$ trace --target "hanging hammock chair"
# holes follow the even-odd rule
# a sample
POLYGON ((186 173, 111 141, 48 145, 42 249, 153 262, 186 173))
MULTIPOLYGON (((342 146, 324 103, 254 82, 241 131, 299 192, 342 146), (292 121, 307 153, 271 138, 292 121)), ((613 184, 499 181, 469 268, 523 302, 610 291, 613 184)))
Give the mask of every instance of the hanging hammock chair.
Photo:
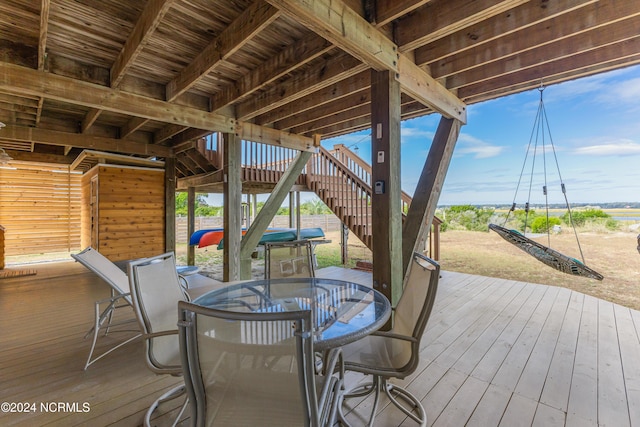
MULTIPOLYGON (((571 209, 566 194, 566 188, 560 175, 560 171, 548 124, 542 96, 544 89, 543 85, 539 88, 540 96, 539 106, 520 177, 516 190, 517 195, 535 135, 535 143, 533 147, 533 152, 529 193, 530 198, 535 165, 535 154, 538 148, 538 138, 542 141, 544 176, 545 182, 543 188, 543 192, 546 202, 546 218, 548 246, 543 245, 527 237, 518 231, 494 224, 489 224, 489 228, 495 232, 508 242, 514 245, 548 266, 564 273, 601 280, 603 276, 585 265, 584 259, 571 213, 571 209), (550 244, 549 207, 547 190, 546 161, 544 155, 546 151, 545 140, 547 134, 555 161, 571 225, 572 225, 582 260, 567 256, 551 248, 550 244)), ((530 204, 529 199, 525 205, 525 219, 524 230, 526 230, 530 204)), ((515 196, 514 201, 505 219, 506 225, 510 213, 516 210, 515 196)))

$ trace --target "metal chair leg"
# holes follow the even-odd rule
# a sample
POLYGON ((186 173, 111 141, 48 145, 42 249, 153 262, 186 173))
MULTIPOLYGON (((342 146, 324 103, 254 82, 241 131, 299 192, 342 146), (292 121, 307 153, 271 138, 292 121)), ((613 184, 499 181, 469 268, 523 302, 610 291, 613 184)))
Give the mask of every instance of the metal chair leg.
POLYGON ((418 398, 402 387, 388 383, 386 378, 374 375, 372 381, 358 386, 344 393, 342 399, 338 407, 338 418, 340 423, 348 427, 350 426, 344 415, 343 408, 344 399, 356 397, 365 397, 374 394, 374 401, 370 417, 366 425, 370 427, 374 425, 376 414, 377 413, 380 399, 380 393, 382 392, 389 398, 390 402, 422 427, 426 427, 427 419, 424 407, 418 398))
MULTIPOLYGON (((154 401, 146 412, 144 420, 144 427, 151 427, 151 422, 150 422, 153 412, 157 409, 159 405, 170 400, 172 400, 186 394, 186 390, 184 384, 181 384, 171 389, 163 394, 154 401)), ((188 398, 185 398, 180 410, 173 422, 172 427, 174 427, 177 425, 186 409, 188 402, 188 398)))

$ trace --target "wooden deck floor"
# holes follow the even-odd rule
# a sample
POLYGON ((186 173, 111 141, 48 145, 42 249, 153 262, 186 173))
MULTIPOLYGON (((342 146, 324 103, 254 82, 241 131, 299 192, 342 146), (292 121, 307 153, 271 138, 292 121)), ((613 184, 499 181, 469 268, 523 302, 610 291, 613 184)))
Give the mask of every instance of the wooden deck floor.
MULTIPOLYGON (((565 289, 444 271, 435 307, 422 343, 420 368, 403 383, 424 402, 430 425, 439 426, 640 426, 640 312, 632 310, 565 289)), ((36 403, 34 412, 0 413, 0 425, 105 426, 138 426, 150 403, 161 393, 178 383, 178 379, 154 375, 144 366, 141 342, 135 341, 96 363, 86 371, 82 370, 89 343, 83 336, 91 323, 93 301, 108 295, 108 287, 81 266, 72 262, 35 265, 38 275, 0 280, 0 402, 36 403)), ((331 267, 320 271, 319 275, 371 283, 370 274, 331 267)), ((392 408, 382 407, 377 426, 413 425, 392 408)), ((355 426, 359 424, 358 414, 365 411, 370 402, 365 400, 349 415, 355 426)), ((359 379, 353 373, 348 379, 353 383, 359 379)), ((165 416, 156 423, 163 425, 165 416)))

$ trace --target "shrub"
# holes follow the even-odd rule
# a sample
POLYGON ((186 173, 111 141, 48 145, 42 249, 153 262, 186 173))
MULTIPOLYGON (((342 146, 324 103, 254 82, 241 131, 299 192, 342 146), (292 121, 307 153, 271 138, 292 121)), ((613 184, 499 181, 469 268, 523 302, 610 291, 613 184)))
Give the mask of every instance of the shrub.
POLYGON ((588 209, 574 210, 569 216, 569 212, 565 213, 562 217, 562 221, 568 225, 581 226, 585 225, 588 220, 601 219, 611 218, 610 215, 599 209, 587 208, 588 209), (573 224, 571 223, 571 219, 573 220, 573 224))
POLYGON ((560 225, 561 223, 560 218, 554 217, 549 217, 547 221, 547 216, 536 216, 531 223, 531 231, 535 233, 546 233, 555 225, 560 225))
POLYGON ((442 232, 448 229, 461 229, 473 231, 487 231, 489 223, 494 213, 494 208, 480 208, 470 205, 457 205, 445 208, 437 215, 444 221, 441 227, 442 232))

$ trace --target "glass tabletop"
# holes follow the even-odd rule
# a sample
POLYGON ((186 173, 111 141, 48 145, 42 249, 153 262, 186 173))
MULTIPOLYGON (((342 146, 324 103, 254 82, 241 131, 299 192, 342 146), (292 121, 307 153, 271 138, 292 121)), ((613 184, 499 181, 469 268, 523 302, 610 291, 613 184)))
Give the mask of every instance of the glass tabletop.
POLYGON ((192 301, 200 305, 221 310, 244 312, 276 312, 302 310, 311 310, 314 323, 314 347, 319 350, 341 346, 359 339, 380 328, 390 317, 391 307, 387 298, 379 292, 366 286, 346 281, 318 278, 297 278, 293 279, 278 279, 250 281, 233 284, 223 288, 209 292, 192 301))

